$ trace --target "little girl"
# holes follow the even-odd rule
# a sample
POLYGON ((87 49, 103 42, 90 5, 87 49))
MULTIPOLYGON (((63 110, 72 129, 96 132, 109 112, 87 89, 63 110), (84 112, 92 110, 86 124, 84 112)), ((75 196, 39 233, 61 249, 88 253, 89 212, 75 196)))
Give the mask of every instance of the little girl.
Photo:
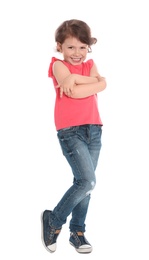
POLYGON ((55 107, 54 111, 55 125, 59 142, 63 153, 71 168, 73 176, 73 183, 54 208, 53 210, 45 210, 42 215, 42 234, 44 245, 49 252, 55 252, 58 235, 60 234, 63 224, 67 222, 67 218, 71 213, 71 219, 69 224, 70 234, 69 243, 75 248, 78 253, 91 253, 92 247, 84 235, 86 228, 85 222, 89 206, 92 190, 95 188, 96 180, 95 172, 97 165, 101 148, 102 122, 98 108, 98 104, 97 93, 103 91, 106 87, 105 77, 101 77, 92 58, 86 61, 87 55, 92 51, 91 46, 97 42, 96 38, 92 37, 90 28, 85 22, 75 19, 71 19, 63 22, 57 29, 55 33, 55 39, 57 51, 61 53, 63 57, 62 60, 55 57, 52 57, 48 72, 48 76, 52 78, 56 93, 55 107))

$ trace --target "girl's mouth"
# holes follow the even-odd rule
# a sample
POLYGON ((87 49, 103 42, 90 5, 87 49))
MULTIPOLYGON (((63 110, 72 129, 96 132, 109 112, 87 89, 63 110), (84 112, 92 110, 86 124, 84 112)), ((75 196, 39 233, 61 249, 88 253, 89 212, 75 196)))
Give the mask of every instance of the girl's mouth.
POLYGON ((81 62, 81 58, 72 58, 72 60, 74 63, 78 63, 81 62))

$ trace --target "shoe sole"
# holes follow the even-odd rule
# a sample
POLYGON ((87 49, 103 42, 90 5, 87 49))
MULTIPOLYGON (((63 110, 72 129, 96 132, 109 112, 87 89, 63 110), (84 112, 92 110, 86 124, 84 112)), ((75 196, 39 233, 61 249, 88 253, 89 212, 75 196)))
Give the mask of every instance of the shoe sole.
POLYGON ((93 252, 92 251, 92 247, 88 248, 76 248, 73 243, 69 242, 71 246, 72 245, 78 253, 80 253, 85 254, 93 252))
POLYGON ((41 239, 44 246, 47 251, 51 253, 54 253, 56 250, 53 251, 49 249, 46 245, 44 241, 44 229, 43 218, 44 212, 42 212, 41 215, 41 239))

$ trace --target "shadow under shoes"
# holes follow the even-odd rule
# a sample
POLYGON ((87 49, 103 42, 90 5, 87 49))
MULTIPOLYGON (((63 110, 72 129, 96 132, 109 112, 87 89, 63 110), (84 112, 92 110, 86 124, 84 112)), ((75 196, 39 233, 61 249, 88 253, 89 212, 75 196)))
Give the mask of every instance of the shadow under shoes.
POLYGON ((71 245, 75 248, 78 253, 91 253, 92 251, 92 247, 85 237, 83 232, 79 232, 81 231, 77 232, 73 232, 70 234, 70 238, 69 241, 71 245))
POLYGON ((49 220, 51 211, 49 210, 45 210, 42 215, 41 219, 42 223, 42 237, 43 243, 47 250, 52 253, 56 251, 57 243, 56 244, 58 236, 59 235, 61 231, 61 227, 60 229, 56 229, 55 227, 51 227, 49 224, 49 220))

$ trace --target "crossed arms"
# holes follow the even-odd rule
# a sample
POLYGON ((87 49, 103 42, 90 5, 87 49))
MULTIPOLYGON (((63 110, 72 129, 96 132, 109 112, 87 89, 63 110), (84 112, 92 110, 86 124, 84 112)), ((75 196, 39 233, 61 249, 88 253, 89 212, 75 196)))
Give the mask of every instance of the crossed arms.
POLYGON ((64 94, 69 97, 74 98, 84 98, 98 93, 99 92, 103 91, 106 87, 106 82, 105 78, 100 76, 97 69, 96 65, 94 64, 90 72, 90 76, 84 76, 76 74, 71 74, 68 68, 60 61, 56 61, 53 65, 53 73, 58 83, 58 88, 60 88, 60 95, 61 99, 63 95, 64 94))

